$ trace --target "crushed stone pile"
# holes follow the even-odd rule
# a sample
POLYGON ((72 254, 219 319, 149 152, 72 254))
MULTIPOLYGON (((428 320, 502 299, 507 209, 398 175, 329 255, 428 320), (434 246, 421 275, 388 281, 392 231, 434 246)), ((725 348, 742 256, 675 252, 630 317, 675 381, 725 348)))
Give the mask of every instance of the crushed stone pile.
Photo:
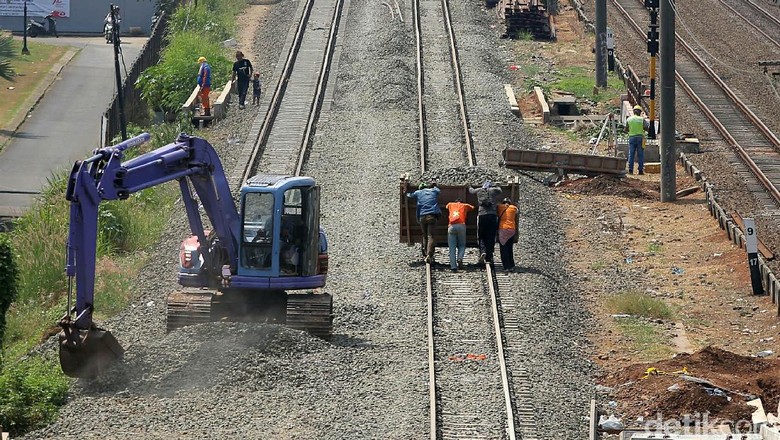
POLYGON ((430 170, 418 177, 418 181, 433 182, 443 185, 481 185, 484 181, 499 182, 506 181, 507 173, 502 173, 496 170, 488 168, 476 166, 475 167, 462 166, 458 167, 430 170))

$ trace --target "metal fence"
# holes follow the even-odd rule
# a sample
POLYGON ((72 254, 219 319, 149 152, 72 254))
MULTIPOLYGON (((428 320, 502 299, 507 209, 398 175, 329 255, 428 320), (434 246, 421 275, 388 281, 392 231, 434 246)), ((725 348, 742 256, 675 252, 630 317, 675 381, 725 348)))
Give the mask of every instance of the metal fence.
MULTIPOLYGON (((167 15, 163 13, 157 20, 152 30, 151 35, 145 44, 139 55, 133 63, 122 85, 125 109, 125 118, 128 123, 132 122, 140 123, 148 119, 148 108, 141 98, 141 91, 135 88, 135 83, 142 72, 146 69, 158 63, 163 46, 168 23, 167 15)), ((114 137, 121 133, 118 95, 115 93, 111 103, 102 117, 101 141, 103 146, 108 145, 114 137)))

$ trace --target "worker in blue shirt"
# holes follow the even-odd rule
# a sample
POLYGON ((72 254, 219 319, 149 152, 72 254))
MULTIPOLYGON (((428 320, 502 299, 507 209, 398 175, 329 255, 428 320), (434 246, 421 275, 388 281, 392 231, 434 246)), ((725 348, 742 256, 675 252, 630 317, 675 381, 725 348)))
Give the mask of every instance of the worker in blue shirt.
POLYGON ((202 56, 197 60, 200 65, 197 80, 197 84, 199 87, 199 95, 201 102, 204 116, 211 116, 210 107, 209 94, 211 90, 211 66, 207 63, 207 59, 202 56))
POLYGON ((441 212, 438 201, 440 190, 435 183, 429 184, 423 182, 419 186, 418 190, 407 194, 407 197, 417 200, 417 215, 418 221, 421 226, 423 235, 423 247, 425 254, 425 262, 430 263, 434 262, 435 241, 433 235, 433 229, 441 214, 441 212))

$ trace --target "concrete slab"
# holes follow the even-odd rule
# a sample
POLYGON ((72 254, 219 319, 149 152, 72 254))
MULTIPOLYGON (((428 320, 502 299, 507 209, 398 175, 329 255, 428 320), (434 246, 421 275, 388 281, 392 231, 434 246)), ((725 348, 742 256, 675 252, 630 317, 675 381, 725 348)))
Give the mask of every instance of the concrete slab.
POLYGON ((520 112, 518 103, 514 92, 511 84, 504 84, 504 88, 508 99, 511 112, 517 116, 520 116, 520 112))
POLYGON ((762 425, 759 431, 761 435, 761 440, 780 440, 780 431, 777 426, 762 425))
POLYGON ((767 423, 767 416, 763 407, 761 399, 755 399, 750 401, 746 402, 747 405, 755 407, 757 409, 751 414, 753 426, 760 426, 767 423))
POLYGON ((550 109, 548 104, 545 98, 542 89, 537 86, 533 89, 540 106, 541 106, 543 114, 543 123, 548 123, 550 120, 550 109))

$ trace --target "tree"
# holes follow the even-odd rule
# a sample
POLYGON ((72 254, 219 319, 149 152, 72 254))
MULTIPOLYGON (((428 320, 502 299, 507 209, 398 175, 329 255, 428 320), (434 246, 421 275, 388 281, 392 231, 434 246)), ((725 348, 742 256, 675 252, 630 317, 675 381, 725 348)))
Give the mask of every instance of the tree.
POLYGON ((15 73, 11 65, 11 60, 17 56, 16 52, 14 48, 12 37, 10 34, 0 34, 0 78, 5 79, 10 81, 14 81, 15 73))

